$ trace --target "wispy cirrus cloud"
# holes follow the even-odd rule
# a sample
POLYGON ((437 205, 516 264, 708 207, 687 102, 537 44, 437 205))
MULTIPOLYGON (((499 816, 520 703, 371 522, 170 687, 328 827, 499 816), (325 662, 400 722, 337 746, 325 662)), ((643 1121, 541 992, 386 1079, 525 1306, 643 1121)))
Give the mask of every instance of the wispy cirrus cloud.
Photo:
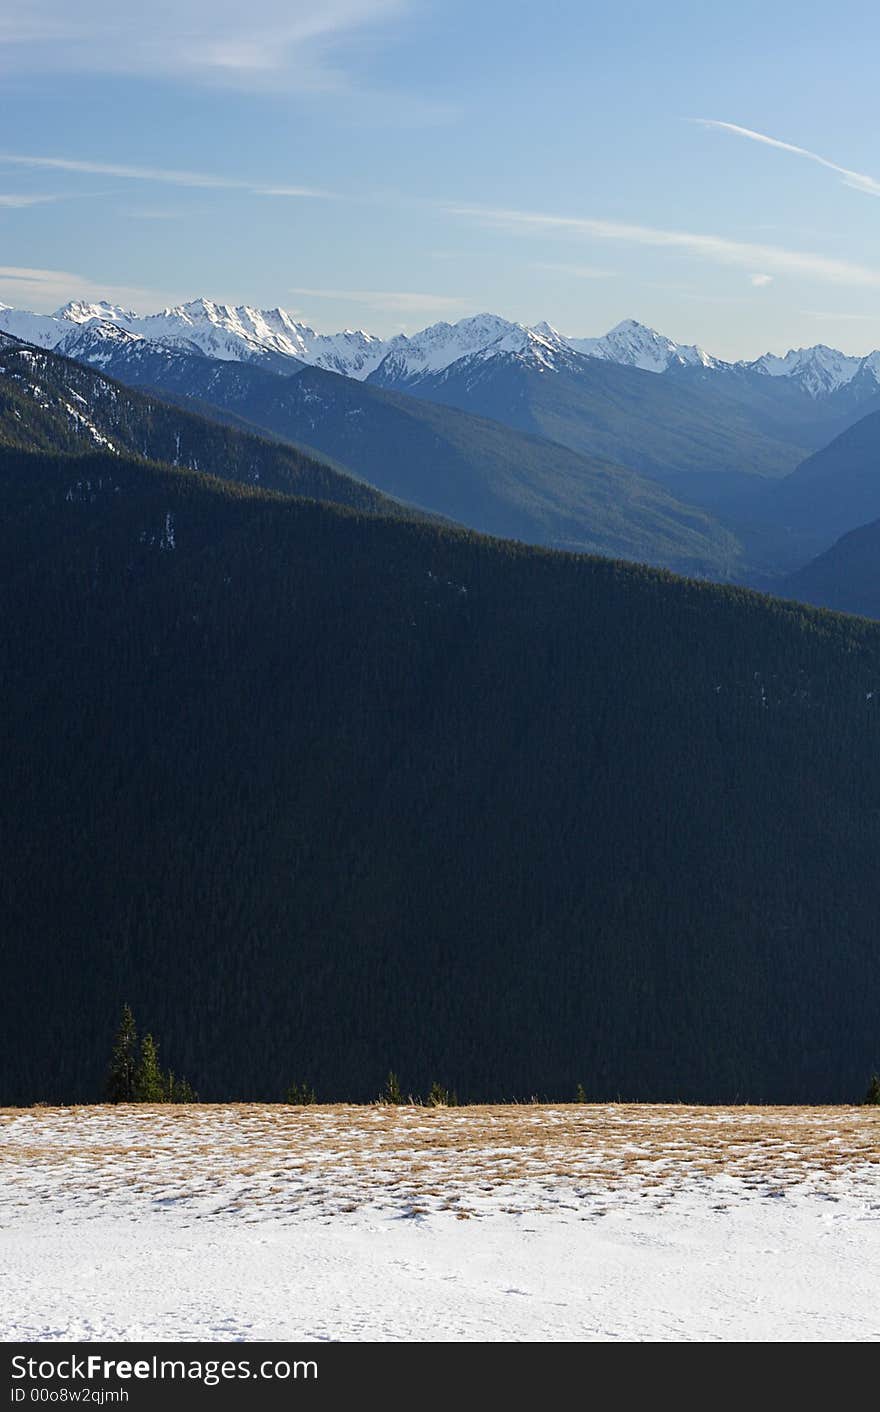
POLYGON ((50 203, 60 199, 58 195, 44 194, 32 194, 0 192, 0 208, 11 209, 24 209, 36 205, 50 203))
POLYGON ((816 253, 788 249, 784 247, 734 240, 726 237, 597 219, 460 204, 443 203, 443 209, 448 213, 493 227, 526 233, 559 233, 616 243, 683 251, 699 258, 721 264, 787 275, 800 275, 835 284, 868 287, 880 287, 880 270, 816 253))
POLYGON ((105 299, 124 304, 147 302, 154 306, 174 302, 166 296, 137 286, 99 284, 89 278, 70 271, 34 267, 0 266, 0 299, 15 306, 48 310, 72 298, 96 300, 105 299))
POLYGON ((700 118, 693 121, 704 127, 718 130, 804 158, 836 173, 843 178, 843 184, 851 188, 876 197, 880 195, 880 181, 867 174, 852 170, 834 162, 809 149, 783 141, 739 125, 721 121, 700 118))
POLYGON ((99 175, 197 189, 236 190, 266 197, 304 197, 334 199, 334 193, 321 189, 298 185, 254 183, 243 179, 193 171, 115 163, 84 159, 0 152, 0 164, 40 170, 50 170, 74 174, 99 175))
POLYGON ((773 283, 773 276, 765 273, 756 273, 750 276, 750 282, 753 287, 760 288, 766 287, 773 283))
POLYGON ((351 41, 407 9, 409 0, 281 0, 190 0, 152 0, 148 14, 140 7, 107 0, 30 0, 25 4, 5 7, 0 19, 0 67, 19 73, 31 70, 196 78, 242 88, 283 88, 289 91, 345 91, 351 86, 345 63, 352 58, 351 41))
POLYGON ((598 267, 576 264, 561 263, 542 261, 534 261, 531 266, 536 269, 553 273, 560 273, 574 278, 587 280, 613 278, 615 272, 598 267))
POLYGON ((862 312, 850 312, 804 310, 800 311, 804 317, 823 321, 836 322, 867 322, 880 327, 880 310, 872 313, 862 312))
POLYGON ((373 308, 405 313, 426 311, 439 313, 461 310, 472 302, 460 297, 410 291, 384 291, 293 287, 288 292, 296 295, 315 298, 356 302, 373 308))

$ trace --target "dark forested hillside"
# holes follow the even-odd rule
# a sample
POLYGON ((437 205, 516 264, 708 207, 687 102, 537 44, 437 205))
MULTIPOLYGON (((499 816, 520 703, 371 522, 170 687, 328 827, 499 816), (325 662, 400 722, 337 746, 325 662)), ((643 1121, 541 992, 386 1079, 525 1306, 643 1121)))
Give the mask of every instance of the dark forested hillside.
POLYGON ((876 861, 880 844, 880 628, 597 558, 570 557, 273 495, 109 454, 73 458, 0 452, 0 709, 5 777, 0 802, 0 933, 4 937, 0 1101, 97 1098, 119 1009, 126 1001, 204 1097, 280 1097, 294 1076, 327 1097, 371 1098, 393 1066, 405 1092, 439 1081, 472 1098, 536 1094, 668 1099, 849 1099, 880 1060, 876 936, 876 861))

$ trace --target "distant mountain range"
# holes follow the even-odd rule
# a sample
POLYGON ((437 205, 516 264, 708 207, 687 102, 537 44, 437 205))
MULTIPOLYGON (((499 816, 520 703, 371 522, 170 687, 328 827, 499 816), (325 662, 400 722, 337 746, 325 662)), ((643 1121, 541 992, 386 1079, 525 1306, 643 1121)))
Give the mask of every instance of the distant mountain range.
POLYGON ((0 440, 32 449, 127 451, 231 479, 382 513, 404 514, 401 504, 501 536, 571 550, 651 562, 703 577, 729 578, 740 564, 741 550, 736 537, 700 508, 680 503, 659 484, 626 468, 465 413, 373 387, 321 369, 298 366, 293 376, 281 377, 263 367, 221 360, 123 335, 84 330, 81 336, 103 353, 96 368, 0 335, 0 440), (133 384, 155 395, 130 391, 133 384))
POLYGON ((107 302, 71 302, 48 316, 0 306, 0 329, 32 343, 105 368, 121 378, 136 349, 162 349, 252 365, 285 376, 307 365, 389 390, 443 403, 561 443, 576 451, 610 460, 657 479, 677 497, 748 524, 759 507, 762 477, 782 476, 861 417, 880 408, 880 352, 859 358, 818 346, 736 363, 721 360, 693 345, 682 345, 630 319, 600 338, 565 337, 546 322, 531 328, 488 313, 384 340, 358 329, 320 335, 284 310, 235 307, 200 299, 145 316, 107 302))
POLYGON ((482 314, 453 323, 439 322, 413 335, 400 334, 386 340, 358 329, 322 335, 281 308, 265 310, 198 299, 151 314, 140 314, 106 301, 67 303, 49 316, 0 305, 0 329, 38 346, 60 348, 74 327, 110 323, 140 338, 182 344, 212 357, 248 361, 264 361, 267 355, 279 355, 350 376, 396 386, 441 372, 462 357, 510 352, 527 353, 549 368, 557 352, 569 349, 586 356, 658 374, 695 370, 725 374, 753 374, 763 380, 784 380, 818 401, 856 382, 880 394, 880 350, 858 358, 821 345, 789 351, 782 357, 768 352, 752 361, 731 362, 714 357, 698 346, 681 344, 630 318, 600 337, 566 337, 545 321, 530 328, 493 314, 482 314))
MULTIPOLYGON (((296 345, 301 355, 310 344, 315 367, 339 373, 368 386, 444 404, 563 445, 576 452, 615 463, 660 482, 672 494, 710 511, 739 510, 741 497, 752 498, 755 479, 787 475, 813 447, 830 438, 803 436, 797 416, 760 426, 741 398, 711 385, 690 386, 679 380, 577 352, 556 333, 542 333, 487 315, 453 324, 438 324, 411 339, 399 338, 383 357, 361 344, 355 368, 346 363, 338 348, 315 353, 314 335, 306 329, 296 345), (364 376, 366 356, 376 365, 364 376)), ((278 334, 270 346, 256 342, 252 331, 267 327, 271 316, 199 303, 143 319, 106 305, 69 305, 56 316, 31 316, 9 311, 0 315, 9 332, 105 370, 124 381, 147 382, 166 393, 170 376, 179 395, 205 395, 181 383, 179 355, 210 357, 216 363, 245 363, 287 377, 302 370, 304 359, 282 351, 278 334), (167 360, 167 373, 158 374, 163 360, 167 360)), ((288 425, 278 433, 299 441, 307 438, 288 425)), ((365 466, 348 464, 355 473, 370 476, 365 466)), ((275 330, 281 327, 281 311, 273 311, 275 330)), ((332 456, 335 449, 309 441, 332 456)), ((355 342, 367 335, 344 335, 355 342)), ((483 522, 476 527, 498 533, 483 522)))
POLYGON ((360 330, 322 336, 280 309, 266 311, 198 301, 144 316, 105 302, 68 304, 51 316, 2 307, 0 323, 14 336, 186 408, 195 416, 289 443, 314 464, 369 484, 395 500, 487 533, 546 546, 644 561, 688 574, 773 587, 851 530, 880 516, 874 478, 872 417, 880 417, 880 353, 858 359, 821 346, 741 363, 723 362, 693 345, 680 345, 630 320, 599 339, 565 338, 547 323, 528 328, 488 313, 384 341, 360 330))

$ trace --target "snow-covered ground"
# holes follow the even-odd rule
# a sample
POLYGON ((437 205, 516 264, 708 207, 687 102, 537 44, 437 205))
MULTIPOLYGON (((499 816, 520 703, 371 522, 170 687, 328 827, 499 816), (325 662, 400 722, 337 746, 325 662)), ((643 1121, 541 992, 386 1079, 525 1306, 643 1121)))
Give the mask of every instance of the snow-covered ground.
POLYGON ((0 1110, 0 1339, 430 1340, 880 1340, 880 1109, 786 1109, 536 1105, 456 1109, 229 1105, 221 1106, 0 1110))

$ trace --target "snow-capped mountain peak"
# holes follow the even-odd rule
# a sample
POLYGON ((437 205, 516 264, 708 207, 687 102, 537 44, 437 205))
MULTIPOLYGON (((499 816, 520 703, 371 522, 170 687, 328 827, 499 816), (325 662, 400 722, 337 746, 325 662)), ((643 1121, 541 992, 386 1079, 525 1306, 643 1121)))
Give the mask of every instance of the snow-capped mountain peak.
POLYGON ((873 375, 878 384, 880 384, 880 351, 874 351, 865 356, 861 361, 861 371, 873 375))
POLYGON ((147 345, 149 341, 110 320, 95 319, 75 323, 54 346, 54 351, 66 357, 98 367, 108 365, 122 351, 128 351, 134 346, 147 345))
POLYGON ((713 367, 717 362, 696 345, 682 345, 633 319, 628 319, 621 322, 601 338, 568 338, 569 345, 577 351, 590 356, 656 373, 667 372, 672 365, 713 367))
POLYGON ((201 297, 145 316, 107 301, 70 301, 51 315, 37 315, 0 306, 0 326, 16 336, 44 347, 57 347, 67 338, 71 325, 90 330, 111 324, 141 338, 227 361, 266 361, 267 357, 281 371, 280 359, 288 358, 362 379, 377 366, 389 345, 376 336, 357 329, 329 335, 320 334, 279 307, 265 311, 249 306, 233 306, 201 297))
MULTIPOLYGON (((320 334, 279 307, 263 310, 250 306, 231 306, 200 299, 164 311, 150 319, 161 319, 169 332, 176 331, 195 342, 212 356, 236 356, 235 347, 265 350, 353 377, 365 377, 380 361, 386 346, 383 340, 362 330, 350 330, 330 335, 320 334), (229 349, 229 354, 219 354, 213 351, 219 345, 229 349)), ((148 320, 140 320, 139 330, 146 333, 148 320)))
POLYGON ((447 370, 463 359, 513 358, 544 370, 569 366, 571 354, 587 356, 660 375, 681 370, 731 371, 775 378, 789 378, 812 398, 830 395, 858 380, 863 393, 880 386, 880 351, 860 358, 823 346, 790 350, 783 357, 769 353, 751 362, 731 364, 713 358, 697 345, 680 344, 634 319, 625 319, 601 337, 566 337, 545 320, 530 327, 486 312, 451 323, 440 321, 415 334, 382 339, 359 328, 321 334, 281 307, 262 309, 199 298, 142 315, 110 301, 71 300, 51 315, 35 314, 0 303, 0 330, 43 348, 55 348, 86 360, 107 358, 114 329, 165 348, 229 361, 256 362, 282 373, 305 363, 354 378, 404 388, 447 370))
POLYGON ((547 338, 555 342, 562 341, 566 341, 557 329, 546 320, 543 320, 531 327, 531 331, 539 336, 547 338))
POLYGON ((388 351, 370 379, 381 384, 405 387, 425 377, 444 372, 463 359, 478 358, 483 360, 502 355, 530 358, 541 366, 551 367, 555 353, 568 347, 565 340, 547 323, 533 329, 492 314, 484 313, 463 319, 455 323, 439 322, 411 337, 402 335, 390 342, 388 351))
POLYGON ((85 301, 70 301, 57 309, 52 317, 81 325, 95 320, 106 321, 121 324, 137 319, 137 315, 132 311, 106 301, 91 302, 85 301))
POLYGON ((810 348, 791 349, 782 357, 768 353, 747 365, 757 372, 773 377, 787 377, 795 379, 814 397, 835 391, 849 383, 862 365, 878 355, 872 354, 865 359, 843 353, 820 344, 810 348))
POLYGON ((483 349, 478 350, 477 356, 483 361, 502 355, 512 355, 521 360, 527 361, 541 368, 555 368, 560 354, 568 354, 572 351, 566 340, 546 323, 535 328, 527 328, 520 325, 513 325, 483 349))

